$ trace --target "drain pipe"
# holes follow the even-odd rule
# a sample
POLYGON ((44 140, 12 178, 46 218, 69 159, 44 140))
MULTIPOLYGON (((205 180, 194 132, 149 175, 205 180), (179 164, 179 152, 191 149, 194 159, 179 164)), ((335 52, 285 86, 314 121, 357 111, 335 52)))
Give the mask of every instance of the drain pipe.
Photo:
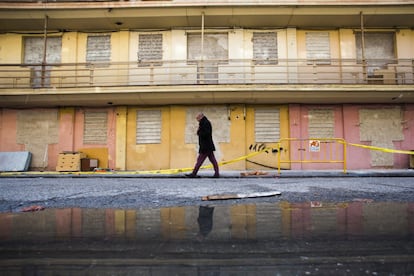
POLYGON ((361 54, 363 69, 363 80, 366 81, 367 79, 367 65, 365 57, 365 35, 364 22, 364 18, 362 10, 360 13, 360 19, 361 37, 361 54))
POLYGON ((45 15, 44 22, 44 41, 43 56, 41 74, 41 87, 43 87, 45 86, 46 70, 46 66, 47 58, 46 60, 47 50, 47 35, 48 21, 48 17, 49 16, 45 15))
POLYGON ((202 12, 202 16, 201 20, 202 18, 201 25, 201 58, 203 61, 204 57, 204 28, 205 20, 205 16, 204 12, 202 12))

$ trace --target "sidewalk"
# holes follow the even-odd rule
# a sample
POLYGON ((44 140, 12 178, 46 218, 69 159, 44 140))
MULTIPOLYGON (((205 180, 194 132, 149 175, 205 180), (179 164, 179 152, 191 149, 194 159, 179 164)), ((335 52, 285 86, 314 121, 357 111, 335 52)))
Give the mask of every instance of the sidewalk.
MULTIPOLYGON (((329 177, 414 177, 414 169, 382 169, 378 170, 350 170, 345 173, 341 170, 282 170, 279 176, 278 170, 254 171, 220 171, 220 178, 267 178, 271 177, 292 178, 296 178, 329 177)), ((34 178, 58 178, 62 177, 83 178, 185 178, 184 173, 174 173, 170 174, 158 173, 154 173, 148 174, 137 171, 120 171, 98 172, 56 172, 52 171, 46 172, 38 172, 30 171, 28 172, 4 172, 0 173, 0 179, 9 177, 34 178)), ((198 175, 202 178, 208 178, 213 175, 213 171, 205 170, 201 170, 198 175)))

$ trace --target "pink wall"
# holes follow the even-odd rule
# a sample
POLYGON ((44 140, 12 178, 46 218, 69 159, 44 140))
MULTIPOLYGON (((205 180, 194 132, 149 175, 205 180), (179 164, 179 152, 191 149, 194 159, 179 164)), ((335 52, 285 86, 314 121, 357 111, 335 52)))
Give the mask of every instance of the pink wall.
MULTIPOLYGON (((290 105, 289 108, 290 134, 290 138, 297 138, 306 139, 310 138, 308 129, 309 127, 309 110, 313 109, 322 108, 332 109, 334 113, 335 123, 334 138, 343 138, 343 127, 342 120, 343 122, 342 108, 341 106, 331 105, 290 105)), ((343 169, 343 163, 291 163, 291 170, 328 169, 343 169)), ((324 156, 316 154, 309 154, 309 152, 298 152, 295 144, 291 142, 291 159, 292 161, 301 159, 300 154, 305 159, 325 160, 329 159, 324 156)), ((302 145, 307 145, 308 141, 304 141, 302 145)), ((342 160, 342 149, 339 153, 342 160)))
POLYGON ((17 110, 3 109, 0 113, 0 151, 4 152, 13 151, 24 151, 26 147, 22 144, 16 144, 17 126, 17 110))
MULTIPOLYGON (((48 159, 46 170, 53 171, 56 169, 57 162, 59 153, 66 151, 76 151, 81 148, 108 148, 108 164, 110 168, 115 168, 115 137, 116 121, 114 108, 104 109, 100 109, 108 112, 108 124, 107 143, 99 145, 87 145, 83 144, 83 115, 84 109, 73 109, 72 108, 59 110, 59 117, 58 144, 48 144, 48 159)), ((20 110, 5 109, 0 110, 0 151, 6 152, 9 151, 25 151, 25 144, 17 144, 17 115, 20 110)), ((86 109, 90 111, 95 109, 86 109)))
MULTIPOLYGON (((359 116, 359 109, 362 107, 355 105, 343 105, 343 114, 344 120, 343 124, 345 129, 344 138, 348 143, 353 143, 358 144, 369 145, 369 142, 360 142, 359 116)), ((371 168, 371 156, 369 150, 358 147, 351 146, 347 146, 347 169, 353 170, 354 169, 367 169, 371 168)))
MULTIPOLYGON (((308 114, 310 109, 321 108, 331 108, 334 110, 335 124, 335 138, 344 138, 346 142, 365 145, 371 145, 371 142, 361 142, 360 135, 360 127, 359 110, 363 108, 381 108, 400 107, 403 112, 403 122, 402 122, 404 137, 404 141, 394 141, 394 148, 404 150, 414 150, 414 105, 353 105, 349 104, 341 105, 303 105, 291 104, 289 108, 290 138, 309 138, 308 130, 309 126, 308 114)), ((371 162, 371 155, 370 150, 358 147, 347 145, 347 163, 346 167, 348 170, 365 169, 372 169, 371 162)), ((342 164, 328 163, 316 164, 318 163, 291 163, 291 170, 312 169, 342 169, 342 164)), ((394 154, 394 168, 399 169, 407 168, 409 164, 409 155, 403 154, 394 154)), ((296 150, 292 148, 291 159, 294 160, 298 159, 296 150)))
MULTIPOLYGON (((404 137, 404 141, 395 143, 396 148, 404 150, 414 150, 414 104, 410 104, 412 105, 405 105, 401 107, 404 111, 403 116, 404 116, 402 124, 403 128, 404 137)), ((409 163, 410 156, 409 155, 405 155, 399 154, 400 155, 396 156, 395 160, 398 160, 399 164, 398 162, 399 167, 405 168, 407 163, 408 165, 409 163)))

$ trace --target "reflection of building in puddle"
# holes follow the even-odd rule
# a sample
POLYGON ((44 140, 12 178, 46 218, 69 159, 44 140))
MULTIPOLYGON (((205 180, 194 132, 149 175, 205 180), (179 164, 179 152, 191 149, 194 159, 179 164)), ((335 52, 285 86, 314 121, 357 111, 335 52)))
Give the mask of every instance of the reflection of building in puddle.
POLYGON ((294 203, 283 202, 271 204, 226 205, 219 205, 214 207, 200 206, 193 206, 138 210, 88 209, 71 208, 65 209, 48 209, 34 213, 0 213, 0 240, 25 240, 38 239, 45 240, 80 238, 93 238, 139 240, 191 240, 198 236, 207 237, 211 240, 266 240, 270 239, 367 236, 371 237, 380 236, 405 236, 414 235, 414 203, 372 202, 353 202, 340 204, 326 203, 294 203))

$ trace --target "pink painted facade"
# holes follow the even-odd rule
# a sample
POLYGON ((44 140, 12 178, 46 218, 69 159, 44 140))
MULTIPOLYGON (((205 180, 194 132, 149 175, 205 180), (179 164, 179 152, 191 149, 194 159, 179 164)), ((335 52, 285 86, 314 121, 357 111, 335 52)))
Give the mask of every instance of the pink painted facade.
MULTIPOLYGON (((86 144, 83 142, 84 124, 84 109, 31 109, 30 111, 40 112, 38 113, 54 111, 58 113, 57 122, 58 127, 57 134, 57 143, 47 142, 47 150, 44 152, 47 158, 45 167, 41 169, 52 171, 56 169, 59 153, 71 151, 76 152, 85 149, 98 152, 102 149, 106 149, 104 154, 109 168, 115 168, 115 132, 116 122, 113 108, 107 109, 99 109, 99 111, 107 112, 108 116, 107 135, 107 143, 103 144, 86 144)), ((25 151, 31 151, 28 144, 19 143, 19 139, 17 136, 19 125, 18 113, 22 110, 16 109, 3 109, 0 113, 0 151, 4 152, 25 151)), ((47 141, 47 134, 40 136, 35 135, 23 139, 34 141, 42 147, 42 141, 47 141)), ((37 170, 40 168, 32 164, 31 168, 37 170)), ((96 109, 85 109, 89 111, 96 111, 96 109)))
MULTIPOLYGON (((359 113, 361 109, 371 109, 386 110, 390 108, 400 108, 402 113, 401 130, 404 137, 402 140, 392 141, 394 146, 392 149, 399 150, 414 150, 414 109, 414 105, 407 104, 405 105, 356 105, 347 104, 343 105, 289 105, 290 135, 291 138, 311 138, 308 131, 309 127, 309 110, 316 108, 332 109, 334 114, 334 138, 342 138, 348 143, 371 146, 373 142, 367 141, 362 141, 360 135, 361 118, 359 113)), ((371 163, 371 150, 348 144, 346 148, 346 168, 351 170, 376 168, 371 163)), ((299 170, 304 169, 341 169, 343 164, 327 163, 292 163, 291 169, 299 170)), ((399 169, 407 168, 409 164, 410 155, 395 153, 386 153, 393 155, 393 165, 388 167, 399 169)), ((292 148, 291 159, 297 153, 292 148)))

